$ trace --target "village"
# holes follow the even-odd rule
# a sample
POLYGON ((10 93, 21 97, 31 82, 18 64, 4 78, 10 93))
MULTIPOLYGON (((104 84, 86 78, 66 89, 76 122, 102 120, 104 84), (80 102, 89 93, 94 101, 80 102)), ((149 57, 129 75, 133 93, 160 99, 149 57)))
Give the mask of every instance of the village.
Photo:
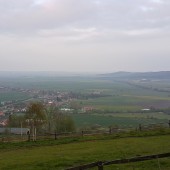
POLYGON ((18 115, 25 114, 27 110, 28 105, 33 102, 41 102, 46 108, 50 106, 56 107, 60 109, 62 111, 60 112, 79 113, 77 112, 82 113, 88 112, 94 110, 94 107, 90 106, 81 106, 78 102, 77 104, 77 99, 83 99, 87 100, 88 98, 101 97, 102 97, 101 93, 97 92, 93 92, 91 93, 85 94, 70 92, 63 92, 51 90, 44 90, 30 89, 16 88, 4 87, 0 87, 0 91, 11 93, 13 92, 22 94, 26 96, 25 99, 10 100, 6 100, 0 101, 0 127, 3 127, 7 125, 8 121, 10 115, 16 114, 18 115))

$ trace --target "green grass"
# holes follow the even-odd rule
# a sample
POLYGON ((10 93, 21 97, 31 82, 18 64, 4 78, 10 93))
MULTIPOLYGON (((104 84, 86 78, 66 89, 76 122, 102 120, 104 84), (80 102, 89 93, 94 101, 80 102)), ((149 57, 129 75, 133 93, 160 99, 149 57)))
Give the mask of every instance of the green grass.
POLYGON ((161 119, 166 120, 170 120, 170 115, 168 114, 163 113, 159 112, 152 112, 154 113, 150 112, 149 113, 145 112, 143 113, 121 113, 107 114, 105 115, 109 115, 115 117, 122 117, 127 118, 125 117, 130 118, 142 118, 151 119, 155 118, 156 119, 160 119, 161 122, 161 119))
POLYGON ((72 115, 71 115, 77 127, 84 127, 91 126, 97 124, 102 126, 103 127, 108 127, 111 125, 117 125, 120 127, 134 127, 132 128, 138 127, 139 124, 146 125, 156 123, 166 123, 169 121, 165 119, 150 118, 146 117, 148 118, 137 116, 131 117, 123 116, 125 117, 111 115, 109 114, 74 114, 72 115))
POLYGON ((156 96, 140 96, 122 95, 113 95, 115 96, 97 98, 93 99, 83 100, 80 101, 83 106, 91 106, 98 110, 100 110, 106 113, 125 112, 140 112, 141 110, 141 109, 153 107, 158 108, 169 106, 169 104, 170 98, 166 97, 156 96))
MULTIPOLYGON (((10 149, 6 148, 0 149, 0 169, 5 170, 22 170, 20 169, 29 170, 51 170, 55 169, 59 170, 67 167, 80 165, 101 160, 101 161, 118 159, 132 157, 138 155, 146 155, 162 153, 166 152, 170 152, 170 142, 166 142, 170 140, 170 135, 163 135, 159 136, 122 138, 110 138, 113 136, 102 136, 98 139, 93 137, 86 140, 82 138, 76 141, 69 141, 65 142, 65 144, 59 143, 61 141, 46 141, 33 144, 32 142, 28 143, 19 143, 20 147, 16 148, 16 144, 11 144, 10 149)), ((103 169, 110 170, 115 168, 124 169, 132 169, 135 165, 135 168, 140 170, 144 169, 147 170, 151 170, 158 169, 158 164, 156 159, 152 161, 147 161, 143 163, 137 163, 124 165, 108 166, 103 169)), ((163 169, 169 170, 170 164, 169 158, 164 159, 160 159, 160 164, 163 169)))

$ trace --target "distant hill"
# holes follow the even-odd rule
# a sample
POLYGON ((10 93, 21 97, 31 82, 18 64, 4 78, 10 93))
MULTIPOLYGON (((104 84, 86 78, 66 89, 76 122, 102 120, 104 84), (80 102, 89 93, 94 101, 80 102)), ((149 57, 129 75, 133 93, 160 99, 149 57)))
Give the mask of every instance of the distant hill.
POLYGON ((104 74, 102 74, 99 76, 103 77, 119 79, 169 79, 170 81, 170 71, 162 71, 158 72, 119 72, 104 74))

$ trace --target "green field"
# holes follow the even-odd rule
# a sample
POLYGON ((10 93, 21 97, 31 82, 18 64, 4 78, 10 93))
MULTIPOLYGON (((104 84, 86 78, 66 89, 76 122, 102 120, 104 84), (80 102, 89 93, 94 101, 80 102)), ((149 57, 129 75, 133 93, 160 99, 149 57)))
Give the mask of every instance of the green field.
MULTIPOLYGON (((139 96, 159 96, 168 97, 167 93, 155 91, 151 89, 145 89, 129 84, 125 82, 119 82, 112 80, 104 80, 94 76, 92 77, 75 76, 71 77, 46 77, 48 76, 40 77, 33 77, 29 76, 31 77, 21 77, 14 79, 9 79, 11 78, 6 79, 2 79, 0 83, 0 86, 6 86, 16 88, 36 89, 45 90, 52 90, 65 91, 86 92, 91 92, 97 90, 102 90, 105 94, 118 95, 129 95, 134 96, 132 95, 139 96)), ((169 86, 169 80, 168 82, 164 81, 161 85, 160 82, 155 82, 155 86, 159 85, 159 86, 163 88, 169 86)))
POLYGON ((153 119, 168 120, 170 120, 170 115, 168 114, 167 114, 160 112, 152 112, 154 113, 150 112, 148 113, 146 112, 142 113, 122 113, 112 114, 108 114, 106 115, 110 115, 114 117, 121 117, 136 118, 140 118, 153 119))
MULTIPOLYGON (((120 81, 111 80, 107 80, 101 79, 97 77, 81 77, 77 76, 71 77, 32 77, 27 77, 19 77, 15 79, 4 79, 0 81, 0 86, 7 86, 11 88, 35 89, 44 90, 65 91, 78 93, 82 94, 89 94, 95 92, 100 92, 101 96, 108 95, 107 97, 103 97, 91 98, 84 99, 84 98, 74 100, 81 106, 79 107, 92 106, 95 110, 95 114, 100 113, 102 115, 78 115, 73 116, 74 119, 77 126, 86 125, 98 124, 107 127, 110 125, 114 124, 125 127, 129 126, 136 127, 139 123, 144 124, 164 122, 170 119, 169 115, 162 117, 162 115, 158 116, 154 116, 160 113, 156 113, 148 115, 140 115, 137 113, 141 113, 141 109, 150 108, 164 109, 170 107, 170 95, 168 92, 156 91, 150 88, 143 88, 134 85, 136 84, 149 87, 151 86, 158 87, 163 89, 169 87, 169 81, 155 81, 154 84, 150 82, 144 84, 143 82, 135 82, 131 83, 120 81), (118 114, 121 113, 121 116, 118 114), (131 115, 135 113, 135 115, 131 115)), ((6 92, 0 92, 0 101, 12 100, 16 100, 20 101, 29 98, 24 93, 20 93, 10 91, 6 92)))
MULTIPOLYGON (((25 142, 17 144, 6 144, 5 148, 0 149, 0 169, 5 170, 43 170, 61 170, 71 166, 75 166, 87 163, 98 161, 110 160, 126 158, 131 157, 138 155, 144 155, 157 154, 166 152, 170 152, 170 142, 166 142, 170 140, 170 135, 162 135, 164 136, 142 137, 137 137, 112 139, 110 138, 104 137, 96 139, 92 139, 85 141, 85 139, 73 142, 75 140, 68 144, 59 144, 61 140, 53 141, 48 141, 45 143, 41 142, 31 143, 25 143, 25 142)), ((133 169, 142 170, 154 170, 160 168, 166 170, 170 169, 170 158, 165 158, 163 159, 159 159, 159 165, 157 159, 155 160, 137 163, 132 163, 125 165, 106 166, 104 169, 109 170, 115 169, 124 170, 124 169, 129 170, 133 169)))
MULTIPOLYGON (((102 127, 108 128, 110 126, 118 126, 122 128, 135 128, 139 126, 139 124, 146 125, 152 124, 165 123, 166 126, 168 126, 168 117, 170 120, 170 114, 169 116, 167 115, 161 117, 161 113, 160 115, 156 114, 158 116, 152 117, 148 117, 149 114, 144 115, 135 113, 137 114, 73 114, 72 117, 77 127, 81 128, 85 127, 83 128, 89 127, 95 125, 99 125, 102 127)), ((150 114, 153 115, 155 114, 150 114)))

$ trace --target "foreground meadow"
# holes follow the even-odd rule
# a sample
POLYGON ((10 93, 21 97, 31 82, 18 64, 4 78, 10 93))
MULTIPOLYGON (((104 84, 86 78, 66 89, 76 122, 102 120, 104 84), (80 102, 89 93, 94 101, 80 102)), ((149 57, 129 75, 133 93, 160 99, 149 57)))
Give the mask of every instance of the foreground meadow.
MULTIPOLYGON (((116 138, 108 137, 103 137, 96 139, 80 140, 72 140, 72 142, 67 143, 63 144, 59 142, 60 139, 56 141, 46 141, 46 143, 41 142, 31 143, 25 142, 17 144, 11 144, 7 143, 7 148, 1 146, 5 145, 1 143, 0 156, 0 169, 5 170, 54 170, 61 170, 71 166, 75 166, 97 161, 102 160, 111 160, 124 158, 133 157, 137 155, 146 155, 162 153, 166 152, 170 152, 170 143, 168 142, 170 139, 170 135, 159 135, 161 136, 139 137, 116 138)), ((135 169, 139 170, 143 169, 148 170, 153 170, 161 168, 161 169, 168 170, 170 169, 170 158, 166 158, 162 159, 137 163, 133 163, 125 165, 118 165, 105 167, 103 168, 107 170, 116 169, 135 169)))

